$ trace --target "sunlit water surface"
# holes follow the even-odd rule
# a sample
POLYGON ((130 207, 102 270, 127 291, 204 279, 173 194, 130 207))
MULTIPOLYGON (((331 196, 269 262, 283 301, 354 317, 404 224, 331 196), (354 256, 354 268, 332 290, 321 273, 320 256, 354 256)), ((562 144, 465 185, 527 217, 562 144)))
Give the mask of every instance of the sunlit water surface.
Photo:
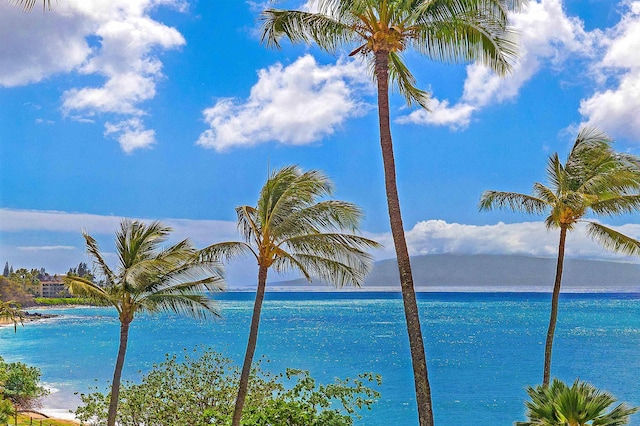
MULTIPOLYGON (((485 426, 510 425, 517 420, 524 420, 525 386, 541 382, 545 334, 549 315, 550 295, 529 293, 420 293, 419 301, 436 421, 440 425, 485 426)), ((263 367, 275 373, 290 367, 309 370, 312 376, 323 383, 369 371, 382 374, 381 399, 355 424, 370 425, 417 425, 408 341, 400 295, 392 293, 352 293, 268 293, 263 307, 257 354, 271 360, 263 367)), ((640 406, 640 294, 562 295, 554 351, 552 374, 571 383, 577 376, 611 392, 620 400, 640 406)), ((79 400, 73 392, 85 392, 91 387, 105 388, 112 375, 119 330, 113 309, 80 307, 47 311, 61 316, 27 324, 14 333, 11 327, 0 328, 0 354, 8 361, 20 361, 39 367, 43 372, 42 380, 54 391, 44 402, 44 410, 61 415, 78 406, 79 400)), ((217 296, 222 319, 200 322, 173 315, 142 316, 133 321, 123 379, 136 381, 156 363, 163 361, 165 355, 204 345, 222 353, 240 363, 244 352, 249 327, 253 293, 229 293, 217 296)), ((631 424, 640 426, 640 415, 636 415, 631 424)))

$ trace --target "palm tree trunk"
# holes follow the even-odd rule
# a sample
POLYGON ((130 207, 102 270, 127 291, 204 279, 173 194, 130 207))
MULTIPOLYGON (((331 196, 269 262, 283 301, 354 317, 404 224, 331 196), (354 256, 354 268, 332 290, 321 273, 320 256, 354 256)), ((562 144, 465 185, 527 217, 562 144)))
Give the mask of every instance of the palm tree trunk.
POLYGON ((262 265, 259 267, 258 280, 258 285, 251 323, 249 337, 242 370, 240 378, 239 388, 234 410, 232 422, 232 426, 239 426, 242 415, 243 408, 248 389, 248 383, 252 362, 255 352, 257 341, 260 318, 261 308, 265 293, 268 268, 262 265))
POLYGON ((390 127, 388 89, 388 53, 377 51, 375 55, 375 69, 378 93, 378 103, 380 138, 384 168, 385 183, 390 223, 398 264, 403 302, 411 353, 419 421, 419 426, 434 426, 431 395, 424 347, 408 251, 406 243, 397 189, 395 164, 391 132, 390 127))
POLYGON ((565 225, 561 226, 560 235, 558 255, 555 280, 552 297, 552 301, 549 325, 546 339, 544 365, 543 380, 543 387, 548 387, 550 380, 550 373, 553 342, 558 313, 558 304, 561 285, 566 236, 567 232, 567 229, 565 225))
POLYGON ((111 389, 110 403, 109 405, 107 426, 115 426, 116 419, 121 378, 127 347, 130 322, 121 321, 120 332, 120 337, 119 348, 114 371, 111 389))

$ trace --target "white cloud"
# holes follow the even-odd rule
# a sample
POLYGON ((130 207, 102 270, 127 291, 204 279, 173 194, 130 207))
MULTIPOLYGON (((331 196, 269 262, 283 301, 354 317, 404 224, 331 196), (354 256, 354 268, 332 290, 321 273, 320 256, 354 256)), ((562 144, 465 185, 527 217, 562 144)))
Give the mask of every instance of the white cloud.
POLYGON ((580 111, 584 118, 586 123, 602 128, 613 136, 622 136, 637 140, 640 136, 640 116, 638 112, 640 108, 640 56, 638 52, 640 48, 640 1, 629 2, 625 14, 617 25, 603 33, 600 42, 605 52, 602 58, 594 67, 594 71, 604 87, 595 92, 593 96, 581 102, 580 111))
POLYGON ((561 0, 540 0, 528 2, 522 12, 510 14, 511 24, 520 35, 519 46, 519 59, 514 65, 511 73, 505 78, 500 77, 486 67, 476 63, 467 66, 467 76, 465 81, 463 94, 459 102, 449 107, 448 100, 440 101, 434 99, 433 113, 437 117, 430 117, 428 113, 423 112, 399 119, 398 122, 430 125, 449 126, 455 129, 464 128, 470 123, 470 117, 472 113, 489 104, 503 102, 513 99, 518 95, 520 88, 545 66, 557 67, 570 55, 584 56, 590 54, 596 36, 585 31, 583 24, 578 18, 567 16, 563 9, 561 0))
POLYGON ((109 122, 105 123, 105 135, 116 135, 122 149, 126 153, 130 153, 135 150, 141 148, 147 148, 155 144, 155 132, 152 130, 145 129, 142 122, 139 118, 135 117, 130 119, 113 124, 109 122))
POLYGON ((432 99, 429 104, 430 112, 422 108, 412 111, 409 115, 400 117, 396 120, 398 123, 405 124, 411 123, 416 124, 427 124, 439 126, 449 126, 454 129, 461 129, 467 127, 470 122, 472 114, 477 108, 470 104, 460 103, 450 107, 448 100, 440 101, 436 99, 432 99))
MULTIPOLYGON (((543 222, 502 223, 481 226, 450 223, 440 220, 429 220, 417 223, 411 230, 406 231, 407 244, 411 255, 443 254, 514 254, 541 257, 557 257, 559 231, 547 230, 543 222)), ((566 255, 569 257, 631 261, 637 261, 637 259, 606 251, 588 236, 582 224, 567 236, 566 255)), ((372 237, 385 245, 385 249, 376 255, 378 259, 394 257, 392 240, 389 233, 372 237)), ((640 225, 630 224, 612 228, 635 238, 640 237, 640 225)))
MULTIPOLYGON (((112 236, 119 227, 122 219, 121 217, 57 211, 24 210, 0 208, 0 232, 41 232, 74 233, 80 234, 83 229, 91 235, 112 236)), ((160 220, 173 229, 173 239, 180 239, 189 238, 196 244, 202 246, 221 241, 238 240, 239 236, 237 232, 235 222, 227 221, 173 219, 169 218, 160 220)), ((137 219, 149 222, 156 219, 144 218, 137 219)))
MULTIPOLYGON (((112 251, 114 247, 113 236, 120 224, 121 217, 55 211, 0 209, 0 259, 18 267, 44 267, 51 273, 63 273, 81 261, 91 261, 84 253, 84 241, 79 233, 83 229, 98 240, 108 262, 113 264, 117 263, 117 255, 112 251), (11 233, 20 233, 21 246, 9 246, 4 238, 11 233), (77 246, 60 244, 61 240, 67 241, 70 235, 79 242, 77 246)), ((455 254, 515 254, 545 257, 557 256, 558 232, 547 231, 543 222, 505 223, 481 226, 450 223, 440 220, 429 220, 417 223, 412 229, 406 231, 407 242, 411 255, 450 253, 455 254)), ((176 219, 168 218, 161 221, 173 228, 172 241, 190 238, 198 248, 219 242, 241 240, 234 221, 176 219)), ((579 227, 567 237, 567 257, 630 261, 638 261, 606 251, 588 237, 583 227, 579 227)), ((235 288, 255 286, 257 270, 255 259, 248 257, 232 262, 226 266, 229 287, 235 288)), ((373 253, 377 260, 395 257, 390 233, 374 234, 365 232, 365 236, 381 243, 386 247, 373 253)), ((640 224, 628 224, 615 227, 618 231, 636 238, 640 238, 640 224)), ((290 279, 296 277, 273 274, 272 280, 290 279)), ((153 219, 141 219, 148 223, 153 219)))
POLYGON ((24 251, 43 251, 48 252, 46 251, 68 250, 75 250, 76 248, 72 246, 66 246, 58 245, 56 246, 23 246, 15 247, 19 250, 24 251))
POLYGON ((155 96, 156 84, 162 77, 162 65, 155 52, 180 47, 186 42, 178 31, 152 19, 148 13, 161 4, 184 10, 184 0, 96 0, 89 2, 82 0, 66 0, 57 4, 45 13, 25 13, 7 2, 0 2, 0 66, 0 87, 12 87, 39 82, 55 74, 75 72, 104 79, 102 85, 72 88, 62 94, 62 108, 65 113, 80 120, 100 114, 110 114, 120 117, 119 121, 126 123, 136 119, 139 125, 126 127, 115 135, 126 152, 153 144, 154 132, 143 130, 140 117, 145 114, 140 105, 155 96))
MULTIPOLYGON (((85 252, 84 242, 80 231, 85 230, 97 240, 108 263, 115 265, 118 259, 114 251, 113 237, 120 224, 122 217, 53 211, 21 210, 0 208, 0 258, 3 262, 7 261, 16 267, 38 268, 43 266, 51 273, 63 273, 82 261, 91 262, 85 252), (13 246, 7 242, 14 238, 6 238, 13 233, 18 233, 22 246, 13 246), (62 241, 77 241, 77 246, 59 244, 62 241)), ((239 241, 240 237, 235 222, 228 221, 175 219, 169 218, 160 220, 172 228, 171 243, 188 238, 198 247, 204 247, 214 243, 226 241, 239 241)), ((257 270, 255 259, 245 258, 233 262, 225 267, 229 285, 245 287, 256 284, 257 270)), ((155 219, 138 218, 148 223, 155 219)), ((273 279, 278 279, 275 273, 273 279)))
POLYGON ((197 144, 203 147, 223 151, 235 146, 250 146, 272 141, 293 145, 309 144, 333 133, 347 118, 361 115, 369 108, 355 98, 354 92, 358 89, 370 90, 370 80, 364 67, 361 63, 351 60, 340 60, 334 65, 319 66, 311 55, 305 55, 286 67, 278 64, 259 71, 258 81, 251 91, 249 98, 241 102, 231 99, 219 99, 215 105, 203 111, 204 120, 211 127, 200 135, 197 144))

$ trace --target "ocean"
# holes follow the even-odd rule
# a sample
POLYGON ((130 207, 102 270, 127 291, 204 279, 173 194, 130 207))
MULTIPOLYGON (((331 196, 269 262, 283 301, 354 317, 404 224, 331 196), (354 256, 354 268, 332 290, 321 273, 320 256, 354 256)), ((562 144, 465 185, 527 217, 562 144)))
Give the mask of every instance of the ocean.
MULTIPOLYGON (((550 293, 418 293, 418 299, 426 348, 436 424, 443 426, 500 426, 523 420, 526 385, 541 383, 544 345, 550 305, 550 293)), ((263 356, 271 362, 262 365, 271 372, 282 372, 288 367, 308 370, 321 384, 371 371, 382 375, 383 384, 376 388, 383 395, 370 411, 363 411, 356 425, 412 425, 417 423, 409 349, 400 294, 387 292, 268 292, 263 307, 256 357, 263 356)), ((20 361, 41 368, 43 382, 54 391, 43 403, 43 411, 63 416, 80 403, 74 392, 86 392, 91 386, 105 389, 112 376, 119 330, 115 310, 107 308, 76 307, 46 310, 60 316, 26 324, 14 334, 12 326, 0 328, 0 354, 6 361, 20 361)), ((562 294, 551 374, 569 383, 579 378, 611 392, 621 401, 640 407, 640 294, 562 294)), ((201 322, 174 315, 140 316, 133 321, 123 379, 136 381, 156 363, 162 362, 166 354, 177 354, 200 345, 212 348, 240 363, 245 349, 254 294, 230 292, 216 295, 222 318, 201 322)), ((640 425, 640 413, 632 417, 631 425, 640 425)))

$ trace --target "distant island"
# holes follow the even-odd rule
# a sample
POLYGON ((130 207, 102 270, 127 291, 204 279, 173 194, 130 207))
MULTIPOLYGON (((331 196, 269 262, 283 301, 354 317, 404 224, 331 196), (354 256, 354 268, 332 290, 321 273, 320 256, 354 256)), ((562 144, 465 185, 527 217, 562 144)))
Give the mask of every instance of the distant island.
MULTIPOLYGON (((484 254, 472 255, 436 254, 411 257, 415 286, 417 291, 551 291, 555 274, 556 259, 517 255, 488 255, 484 254)), ((563 278, 563 290, 571 292, 640 292, 640 264, 598 260, 576 259, 565 259, 563 278)), ((384 291, 399 289, 399 277, 395 258, 376 262, 362 289, 384 291)), ((270 283, 270 290, 292 291, 296 287, 318 291, 335 289, 331 285, 319 282, 308 283, 304 278, 270 283)))

